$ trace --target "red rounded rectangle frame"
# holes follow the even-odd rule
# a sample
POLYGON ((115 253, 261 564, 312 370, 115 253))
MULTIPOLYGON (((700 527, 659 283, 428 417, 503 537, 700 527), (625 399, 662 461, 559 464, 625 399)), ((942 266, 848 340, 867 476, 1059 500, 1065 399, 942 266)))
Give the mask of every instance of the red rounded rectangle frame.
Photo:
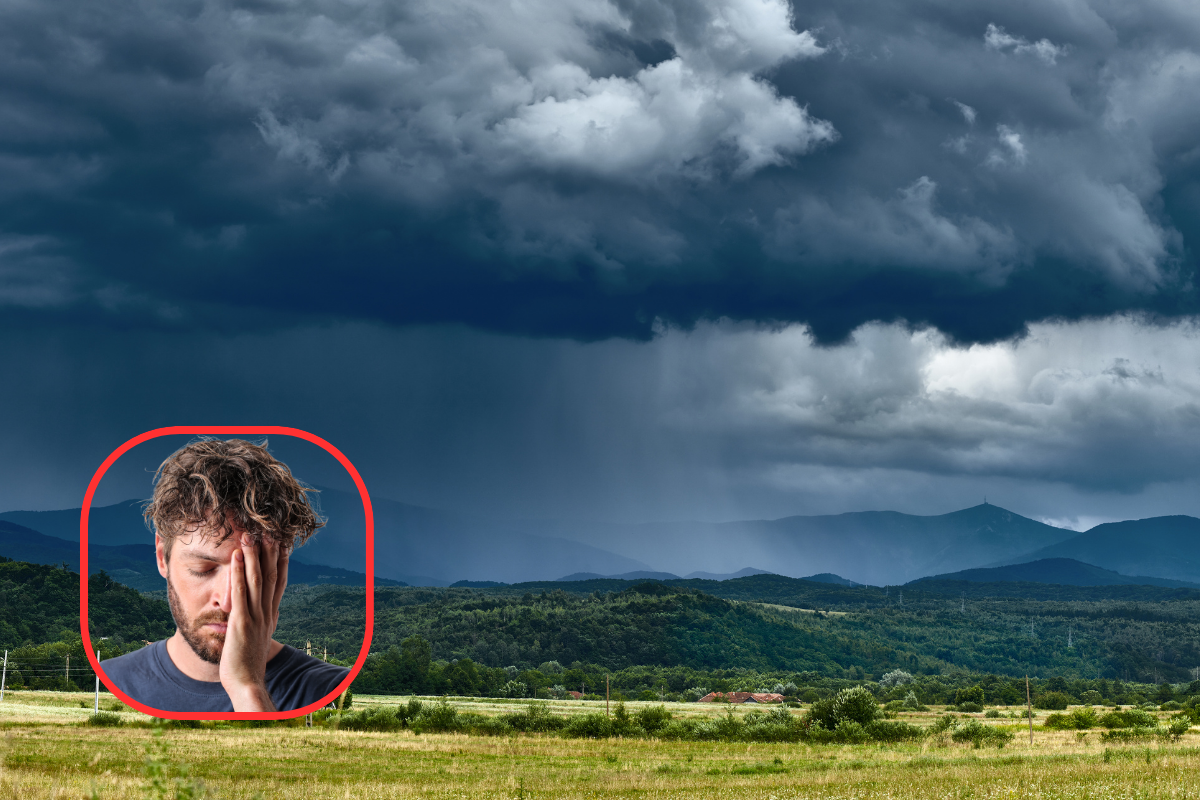
POLYGON ((330 443, 313 434, 296 428, 274 426, 173 426, 148 431, 127 441, 115 450, 102 464, 91 479, 82 504, 80 524, 80 619, 81 635, 89 661, 105 686, 131 708, 156 717, 181 720, 244 720, 248 719, 277 720, 294 718, 323 708, 348 688, 360 672, 368 655, 373 632, 374 604, 373 588, 374 574, 374 526, 372 505, 363 480, 349 459, 330 443), (365 527, 365 626, 363 643, 357 658, 348 675, 334 691, 319 701, 299 709, 271 712, 175 712, 152 708, 134 699, 116 687, 104 672, 92 647, 88 623, 88 591, 88 518, 94 494, 104 474, 125 452, 146 441, 168 435, 281 435, 299 438, 317 445, 332 455, 345 468, 356 485, 364 507, 365 527))

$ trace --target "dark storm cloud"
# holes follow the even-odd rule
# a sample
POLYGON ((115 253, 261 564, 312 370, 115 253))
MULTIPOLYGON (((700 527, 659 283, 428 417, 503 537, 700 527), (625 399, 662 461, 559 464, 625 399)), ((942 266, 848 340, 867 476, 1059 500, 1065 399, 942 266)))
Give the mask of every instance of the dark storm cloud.
POLYGON ((818 338, 837 339, 871 319, 930 323, 961 340, 992 339, 1018 333, 1029 320, 1081 317, 1134 308, 1171 316, 1199 311, 1194 279, 1200 200, 1197 150, 1200 14, 1187 3, 809 3, 790 11, 774 0, 714 0, 692 3, 575 0, 500 6, 480 1, 336 4, 316 0, 295 3, 9 4, 0 11, 0 300, 11 325, 69 317, 137 327, 272 326, 313 314, 400 324, 456 322, 502 331, 589 338, 650 336, 657 320, 684 325, 713 317, 809 322, 818 338))

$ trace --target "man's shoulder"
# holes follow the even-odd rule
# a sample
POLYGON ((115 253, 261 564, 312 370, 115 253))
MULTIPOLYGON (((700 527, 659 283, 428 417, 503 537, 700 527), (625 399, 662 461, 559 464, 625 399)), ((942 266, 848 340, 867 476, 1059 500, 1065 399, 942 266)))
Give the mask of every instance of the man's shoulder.
POLYGON ((291 675, 314 672, 329 674, 339 674, 343 676, 348 673, 349 669, 306 654, 298 649, 284 644, 282 649, 278 655, 268 663, 268 673, 274 667, 275 671, 291 675))
POLYGON ((166 639, 145 645, 141 648, 122 655, 102 661, 101 666, 105 674, 120 686, 124 680, 133 677, 154 674, 161 674, 162 666, 159 656, 158 649, 165 648, 166 639))
POLYGON ((308 655, 293 647, 285 645, 282 651, 267 664, 267 678, 268 688, 278 708, 298 708, 318 701, 335 691, 349 673, 349 669, 308 655))

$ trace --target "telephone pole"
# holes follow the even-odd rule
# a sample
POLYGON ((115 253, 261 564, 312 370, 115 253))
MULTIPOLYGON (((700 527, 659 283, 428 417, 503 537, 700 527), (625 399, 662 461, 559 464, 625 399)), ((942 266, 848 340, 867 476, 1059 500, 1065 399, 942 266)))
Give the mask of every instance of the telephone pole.
POLYGON ((610 675, 606 674, 606 693, 605 697, 606 701, 606 717, 609 716, 609 707, 610 689, 609 676, 610 675))
MULTIPOLYGON (((99 711, 98 705, 100 680, 99 675, 99 670, 97 667, 95 681, 95 698, 94 713, 98 715, 99 711)), ((100 650, 97 648, 96 655, 97 664, 99 664, 100 656, 100 650)))
POLYGON ((69 654, 66 656, 65 679, 69 685, 69 661, 70 657, 69 654))
POLYGON ((1027 712, 1029 728, 1030 743, 1031 747, 1033 744, 1033 720, 1029 679, 1028 675, 1026 675, 1027 705, 1027 712))
POLYGON ((8 650, 4 651, 3 671, 0 674, 0 701, 4 700, 3 699, 4 688, 6 679, 7 663, 8 650))
MULTIPOLYGON (((313 715, 311 712, 305 715, 305 721, 306 727, 311 728, 313 725, 313 715)), ((312 645, 310 640, 306 640, 306 655, 311 656, 312 645)))

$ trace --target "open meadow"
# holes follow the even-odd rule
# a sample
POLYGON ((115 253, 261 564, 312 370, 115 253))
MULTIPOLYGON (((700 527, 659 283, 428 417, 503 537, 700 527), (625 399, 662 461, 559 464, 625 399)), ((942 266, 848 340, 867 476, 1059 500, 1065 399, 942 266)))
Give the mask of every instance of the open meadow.
MULTIPOLYGON (((298 725, 167 727, 158 736, 153 721, 130 711, 121 712, 122 726, 88 726, 93 696, 84 693, 8 692, 0 708, 3 733, 0 798, 121 798, 146 796, 154 772, 160 783, 149 797, 185 797, 198 781, 213 798, 401 798, 848 798, 1176 798, 1200 796, 1200 740, 1193 731, 1176 742, 1158 739, 1128 745, 1100 741, 1100 732, 1052 731, 1036 725, 1032 747, 1022 720, 981 720, 1011 728, 1018 736, 1003 749, 957 744, 944 737, 930 737, 918 743, 831 745, 664 741, 655 739, 575 739, 543 734, 476 736, 457 733, 368 733, 298 725)), ((455 707, 487 714, 518 710, 520 703, 456 697, 455 707)), ((666 705, 673 715, 722 715, 729 709, 692 703, 666 705)), ((579 714, 604 703, 562 701, 549 705, 553 714, 579 714)), ((901 715, 914 724, 930 725, 938 715, 934 711, 901 715)), ((354 707, 398 702, 401 698, 357 697, 354 707)), ((102 694, 102 709, 114 700, 102 694)), ((629 703, 632 712, 648 704, 629 703)))

